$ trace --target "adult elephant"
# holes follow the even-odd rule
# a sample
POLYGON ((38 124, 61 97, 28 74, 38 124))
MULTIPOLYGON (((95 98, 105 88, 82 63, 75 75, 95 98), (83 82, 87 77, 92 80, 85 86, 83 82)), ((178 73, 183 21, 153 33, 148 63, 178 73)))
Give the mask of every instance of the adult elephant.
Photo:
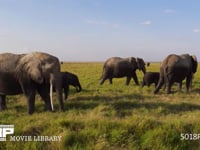
POLYGON ((138 79, 136 74, 136 70, 138 69, 143 71, 144 75, 146 72, 145 64, 143 60, 144 59, 131 57, 127 58, 113 57, 105 61, 103 68, 103 73, 102 75, 100 84, 102 85, 106 79, 109 79, 111 85, 112 83, 112 78, 116 78, 127 77, 126 81, 126 85, 128 85, 132 77, 137 85, 139 84, 138 79))
POLYGON ((52 99, 52 95, 53 85, 55 87, 61 110, 64 110, 62 95, 62 83, 60 71, 60 64, 58 58, 49 54, 40 52, 35 52, 28 54, 18 54, 6 53, 0 54, 0 109, 5 109, 6 105, 5 99, 7 95, 15 95, 23 93, 27 97, 28 105, 28 113, 31 114, 34 112, 35 106, 34 108, 35 102, 35 94, 37 90, 40 95, 45 102, 45 108, 51 111, 54 110, 53 105, 52 99), (49 95, 50 92, 51 98, 49 95), (51 89, 51 91, 48 90, 51 89))
POLYGON ((185 54, 181 55, 171 54, 165 58, 161 64, 160 69, 160 75, 158 84, 155 89, 154 92, 156 94, 162 86, 164 83, 166 86, 166 92, 168 95, 171 91, 171 87, 174 82, 178 82, 179 84, 179 90, 181 90, 182 81, 186 78, 186 92, 190 91, 189 90, 190 85, 192 81, 193 74, 197 71, 197 68, 198 64, 196 56, 190 56, 189 54, 185 54))
POLYGON ((74 74, 70 72, 64 71, 66 72, 61 72, 62 83, 62 87, 64 91, 64 99, 66 100, 68 96, 69 88, 70 85, 74 87, 75 87, 77 92, 81 92, 82 88, 77 75, 74 74))

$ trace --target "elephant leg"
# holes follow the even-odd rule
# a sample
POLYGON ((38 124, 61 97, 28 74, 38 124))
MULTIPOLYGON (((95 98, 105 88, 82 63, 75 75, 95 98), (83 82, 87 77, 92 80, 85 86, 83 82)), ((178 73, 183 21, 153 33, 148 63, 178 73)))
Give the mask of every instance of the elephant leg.
POLYGON ((182 81, 178 82, 178 91, 181 92, 182 86, 182 81))
POLYGON ((24 80, 21 80, 20 83, 22 90, 24 95, 26 96, 28 105, 27 104, 28 112, 29 114, 33 114, 33 113, 35 110, 35 102, 36 88, 37 88, 35 84, 33 82, 24 80))
POLYGON ((44 100, 45 104, 45 110, 49 111, 53 111, 51 105, 50 101, 50 97, 49 94, 40 94, 41 98, 44 100))
POLYGON ((60 98, 62 97, 62 93, 59 93, 63 91, 56 91, 58 99, 59 99, 59 106, 61 111, 64 111, 64 104, 62 99, 64 98, 60 98), (61 94, 61 97, 60 96, 61 94))
POLYGON ((143 81, 141 85, 141 87, 144 87, 145 86, 145 82, 143 81))
POLYGON ((35 91, 32 91, 32 92, 25 94, 27 98, 28 102, 28 112, 29 114, 33 114, 33 113, 35 110, 35 91))
POLYGON ((171 93, 171 89, 172 83, 171 82, 167 82, 166 85, 167 89, 166 87, 166 94, 170 94, 171 93))
POLYGON ((157 84, 158 83, 154 83, 156 89, 157 84))
POLYGON ((126 81, 126 85, 129 85, 131 78, 132 77, 127 77, 126 81))
POLYGON ((61 111, 64 111, 64 109, 63 97, 62 92, 62 77, 60 76, 57 77, 59 78, 56 78, 55 86, 57 98, 59 101, 59 106, 61 111))
POLYGON ((107 78, 103 77, 101 80, 100 85, 104 85, 103 84, 107 78))
POLYGON ((50 102, 49 87, 50 86, 44 85, 45 86, 39 85, 37 89, 38 92, 42 99, 44 100, 45 104, 45 110, 52 111, 51 103, 50 102))
POLYGON ((112 84, 112 78, 109 78, 109 83, 112 84))
POLYGON ((64 87, 64 99, 67 100, 69 91, 69 85, 68 85, 64 87))
POLYGON ((189 75, 186 79, 186 92, 189 92, 189 88, 191 84, 192 80, 192 75, 189 75))
POLYGON ((6 109, 6 96, 4 95, 0 95, 0 111, 2 111, 6 109))
POLYGON ((136 85, 139 85, 138 79, 136 73, 137 72, 134 72, 132 77, 133 77, 134 80, 136 85))

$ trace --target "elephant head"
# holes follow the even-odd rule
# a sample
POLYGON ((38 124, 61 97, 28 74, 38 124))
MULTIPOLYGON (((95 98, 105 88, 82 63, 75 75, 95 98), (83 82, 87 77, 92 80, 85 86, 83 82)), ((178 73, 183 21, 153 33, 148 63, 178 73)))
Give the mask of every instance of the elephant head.
POLYGON ((141 58, 136 58, 135 60, 137 64, 137 68, 143 72, 145 75, 146 72, 145 63, 143 59, 141 58))
POLYGON ((42 76, 43 74, 44 82, 50 84, 50 94, 52 110, 54 110, 53 105, 52 95, 53 91, 53 86, 55 87, 57 95, 57 97, 59 101, 60 109, 63 110, 64 110, 64 107, 62 95, 62 81, 60 71, 60 63, 58 58, 49 54, 40 52, 34 52, 30 54, 27 54, 27 58, 30 55, 32 55, 33 59, 34 57, 36 61, 34 62, 39 63, 38 65, 42 68, 38 69, 43 72, 41 72, 42 76))
POLYGON ((78 84, 70 84, 76 88, 76 92, 81 92, 82 91, 82 87, 81 87, 80 83, 78 84))
POLYGON ((145 75, 146 71, 145 64, 144 60, 140 58, 136 58, 137 65, 139 70, 143 70, 142 71, 145 75))
POLYGON ((15 68, 16 72, 16 76, 19 80, 20 81, 25 81, 25 79, 28 80, 32 80, 39 84, 43 83, 44 80, 43 75, 43 71, 42 67, 41 62, 40 60, 33 56, 33 54, 26 54, 28 55, 23 54, 20 56, 22 56, 17 63, 16 70, 15 68))
POLYGON ((192 71, 194 74, 197 70, 198 64, 197 57, 194 55, 191 56, 192 64, 192 71))
POLYGON ((71 85, 75 87, 77 92, 81 92, 82 88, 77 75, 70 72, 69 72, 65 71, 67 72, 62 72, 63 78, 64 81, 63 86, 67 85, 71 85))

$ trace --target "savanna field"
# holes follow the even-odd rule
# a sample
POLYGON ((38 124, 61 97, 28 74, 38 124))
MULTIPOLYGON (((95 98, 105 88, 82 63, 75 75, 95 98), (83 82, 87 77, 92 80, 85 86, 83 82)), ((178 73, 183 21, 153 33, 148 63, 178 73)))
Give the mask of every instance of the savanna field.
MULTIPOLYGON (((127 149, 134 150, 185 150, 200 149, 200 136, 198 140, 194 138, 195 134, 200 134, 200 66, 194 77, 191 89, 189 93, 185 93, 185 83, 181 92, 177 92, 176 84, 173 87, 173 94, 167 95, 162 88, 157 95, 153 95, 154 85, 147 87, 136 86, 132 79, 128 87, 125 84, 125 78, 118 79, 114 78, 111 86, 107 80, 103 85, 99 85, 103 63, 66 63, 62 64, 62 71, 68 71, 74 73, 79 77, 83 90, 77 94, 74 87, 70 87, 68 99, 65 103, 66 112, 60 112, 55 93, 54 100, 55 112, 44 112, 44 103, 38 95, 36 98, 36 109, 34 115, 28 115, 26 98, 22 95, 7 97, 7 110, 0 113, 0 124, 13 124, 15 131, 13 135, 18 136, 37 136, 41 135, 48 136, 62 136, 61 142, 51 142, 23 141, 25 142, 9 141, 9 135, 6 142, 0 142, 0 149, 16 150, 20 149, 42 150, 71 149, 104 150, 108 149, 119 150, 127 149), (187 138, 192 134, 192 140, 183 139, 182 135, 187 138)), ((147 71, 159 71, 159 63, 153 63, 147 68, 147 71)), ((140 83, 142 82, 143 72, 136 71, 140 83)))

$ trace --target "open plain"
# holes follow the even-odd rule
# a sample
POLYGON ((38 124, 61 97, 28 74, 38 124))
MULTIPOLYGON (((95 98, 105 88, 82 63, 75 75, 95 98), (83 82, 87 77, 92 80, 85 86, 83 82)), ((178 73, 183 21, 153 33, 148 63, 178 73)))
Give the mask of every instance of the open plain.
MULTIPOLYGON (((173 93, 168 96, 162 88, 157 95, 153 95, 154 85, 147 87, 136 86, 132 79, 129 86, 125 86, 125 78, 118 79, 114 78, 111 86, 107 80, 103 85, 99 85, 102 72, 103 63, 99 62, 87 62, 73 63, 71 62, 62 64, 62 71, 68 71, 77 74, 83 89, 81 93, 76 93, 75 89, 71 86, 67 101, 65 101, 65 112, 60 112, 58 106, 58 102, 54 93, 55 112, 44 112, 44 103, 38 95, 36 99, 36 112, 32 115, 28 115, 26 98, 22 95, 7 97, 7 110, 0 113, 0 124, 14 124, 14 134, 11 136, 57 136, 61 137, 61 141, 10 141, 9 135, 6 142, 0 142, 0 149, 50 149, 54 150, 59 149, 93 149, 97 150, 104 149, 158 149, 167 150, 171 149, 175 150, 198 149, 200 145, 200 67, 193 79, 192 88, 189 93, 184 93, 185 86, 184 82, 182 92, 177 92, 176 84, 173 87, 173 93)), ((159 71, 159 63, 153 63, 147 68, 147 71, 159 71)), ((142 82, 143 72, 136 71, 140 83, 142 82)))

